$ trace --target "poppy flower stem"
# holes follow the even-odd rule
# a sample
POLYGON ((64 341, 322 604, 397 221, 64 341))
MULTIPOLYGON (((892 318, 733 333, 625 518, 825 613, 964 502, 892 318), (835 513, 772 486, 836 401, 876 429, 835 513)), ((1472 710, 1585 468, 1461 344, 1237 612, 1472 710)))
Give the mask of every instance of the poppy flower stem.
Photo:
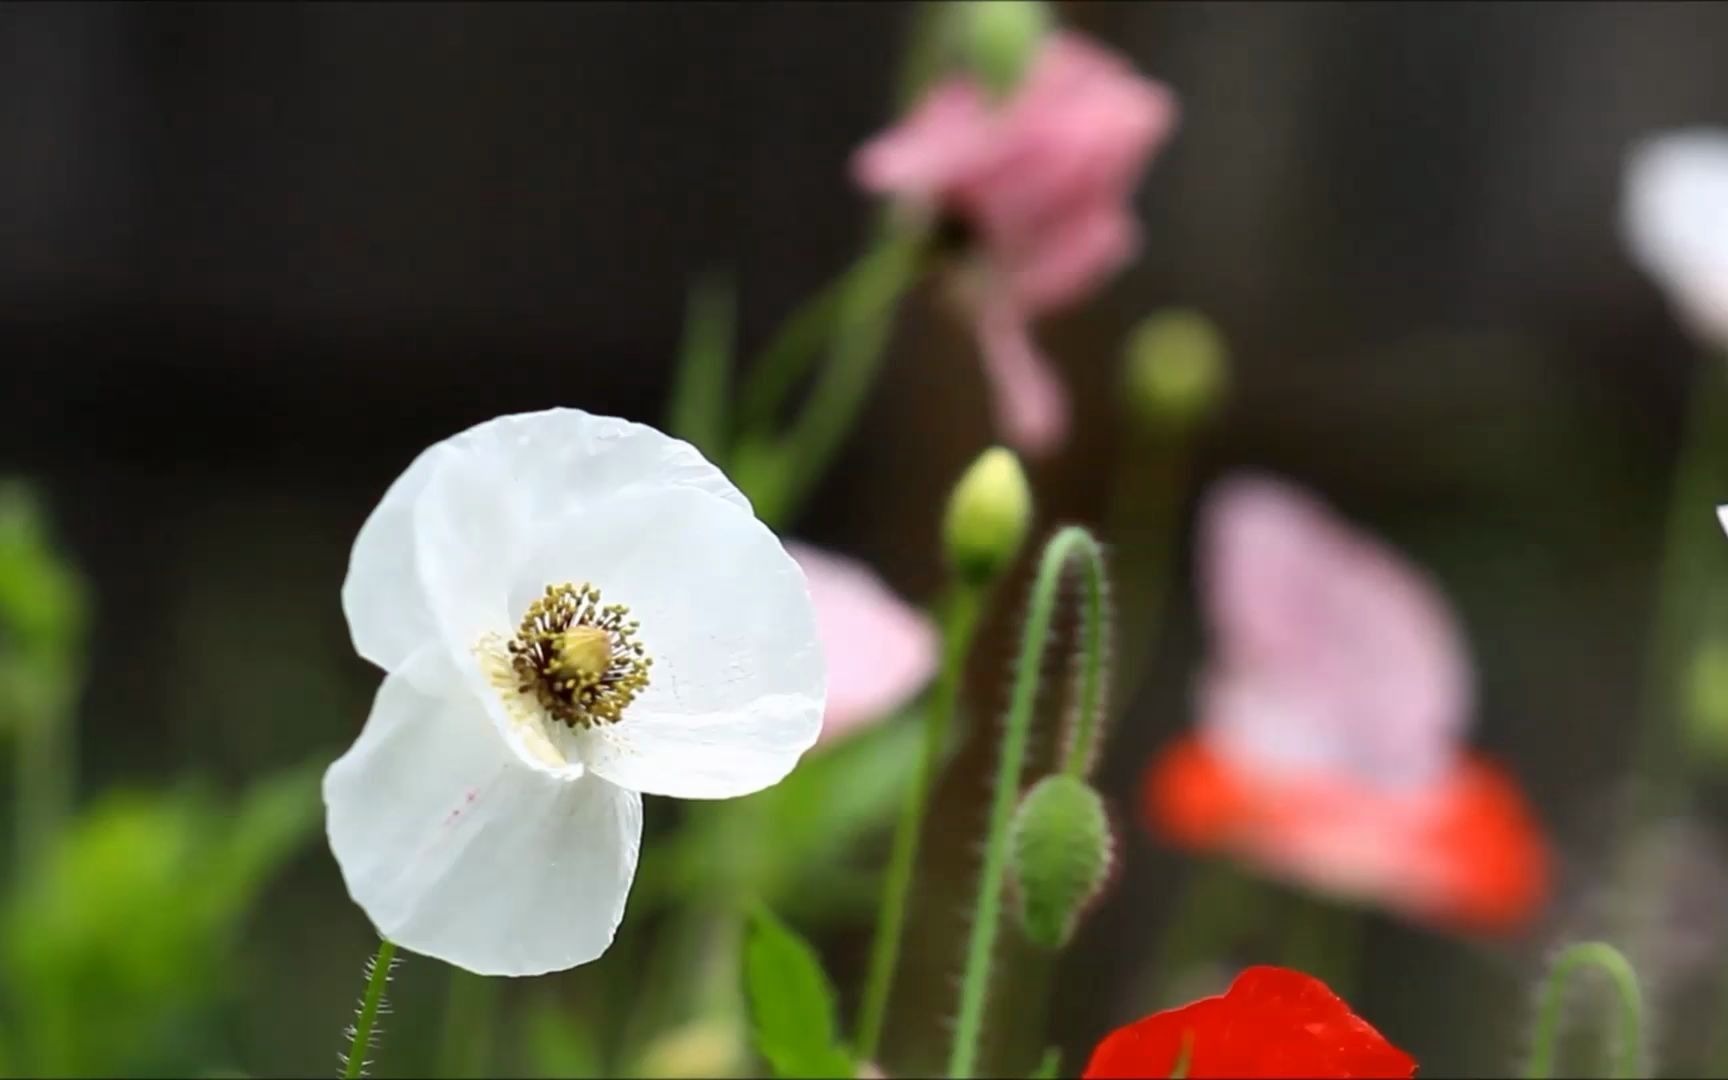
POLYGON ((966 664, 986 596, 986 586, 958 583, 942 609, 942 664, 936 688, 924 717, 924 734, 917 773, 903 803, 895 831, 854 1043, 856 1057, 862 1061, 874 1060, 897 967, 911 885, 924 818, 958 702, 966 664))
POLYGON ((773 525, 783 523, 814 486, 849 433, 878 371, 900 300, 918 278, 927 263, 927 236, 923 228, 890 225, 882 227, 876 246, 845 280, 831 326, 829 354, 807 399, 784 436, 770 444, 741 442, 739 449, 744 456, 737 466, 754 472, 748 487, 761 519, 773 525))
POLYGON ((377 953, 367 968, 367 984, 353 1024, 348 1029, 349 1049, 342 1059, 344 1080, 356 1080, 365 1075, 369 1052, 373 1049, 377 1019, 384 1007, 384 995, 394 964, 395 943, 386 938, 381 940, 377 953))
POLYGON ((1636 972, 1620 951, 1603 942, 1583 942, 1573 944, 1560 953, 1544 983, 1531 1054, 1525 1075, 1528 1080, 1545 1080, 1553 1075, 1567 979, 1575 968, 1588 965, 1597 967, 1611 979, 1619 999, 1621 1020, 1617 1034, 1617 1062, 1613 1076, 1621 1078, 1639 1077, 1642 1046, 1642 999, 1636 972))
POLYGON ((1052 622, 1062 579, 1072 563, 1082 572, 1082 614, 1076 721, 1063 768, 1083 771, 1095 757, 1093 745, 1103 727, 1098 721, 1105 664, 1104 634, 1107 579, 1102 548, 1090 532, 1076 525, 1060 529, 1043 548, 1021 641, 988 824, 983 863, 961 984, 961 997, 947 1073, 952 1078, 971 1077, 976 1062, 1001 911, 1002 889, 1008 854, 1010 826, 1020 789, 1044 655, 1049 648, 1052 622))

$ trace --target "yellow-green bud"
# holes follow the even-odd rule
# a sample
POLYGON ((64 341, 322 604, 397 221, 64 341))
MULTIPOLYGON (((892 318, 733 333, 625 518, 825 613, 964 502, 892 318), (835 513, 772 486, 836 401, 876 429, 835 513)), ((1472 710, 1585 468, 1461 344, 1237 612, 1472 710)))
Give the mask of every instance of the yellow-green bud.
POLYGON ((1077 927, 1080 915, 1103 888, 1111 866, 1113 841, 1101 796, 1081 778, 1056 773, 1041 780, 1024 797, 1016 812, 1011 831, 1010 867, 1016 890, 1021 927, 1026 937, 1035 944, 1054 949, 1066 944, 1077 927))
POLYGON ((977 585, 994 579, 1013 561, 1026 537, 1032 518, 1032 500, 1026 477, 1015 454, 1003 447, 994 447, 982 453, 966 471, 950 495, 944 523, 944 544, 953 569, 965 580, 977 585))
POLYGON ((674 1078, 729 1077, 742 1075, 744 1044, 735 1025, 719 1019, 699 1019, 687 1023, 654 1040, 645 1050, 638 1064, 638 1075, 674 1078))
POLYGON ((993 96, 999 99, 1009 96, 1018 85, 1030 66, 1052 21, 1046 5, 1038 0, 971 0, 958 6, 963 22, 963 38, 968 65, 993 96))
POLYGON ((1129 402, 1145 423, 1159 429, 1186 425, 1205 417, 1217 406, 1227 387, 1227 348, 1219 331, 1207 317, 1190 309, 1170 309, 1147 316, 1132 331, 1127 341, 1125 378, 1129 402))
POLYGON ((1728 760, 1728 640, 1712 636, 1701 643, 1692 655, 1687 680, 1687 735, 1692 751, 1717 762, 1728 760))

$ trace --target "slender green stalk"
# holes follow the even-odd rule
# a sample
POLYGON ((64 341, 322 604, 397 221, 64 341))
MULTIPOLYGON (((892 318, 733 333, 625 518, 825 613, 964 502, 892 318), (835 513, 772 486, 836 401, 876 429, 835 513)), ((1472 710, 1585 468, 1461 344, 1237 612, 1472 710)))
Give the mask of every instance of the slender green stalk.
POLYGON ((812 361, 817 357, 838 316, 842 300, 868 273, 881 252, 871 249, 784 320, 752 364, 740 392, 738 407, 738 431, 740 438, 766 437, 770 432, 788 396, 809 371, 812 361))
POLYGON ((343 1080, 356 1080, 365 1075, 368 1054, 373 1046, 374 1030, 383 1004, 385 989, 390 977, 396 945, 388 939, 381 939, 379 948, 369 967, 366 988, 353 1024, 349 1029, 350 1046, 343 1060, 343 1080))
POLYGON ((911 887, 925 815, 956 711, 966 665, 985 599, 985 590, 960 582, 942 607, 943 660, 936 687, 924 719, 923 739, 917 773, 904 798, 895 831, 860 1010, 855 1045, 855 1056, 862 1061, 874 1061, 898 964, 911 887))
POLYGON ((772 525, 785 520, 812 489, 851 430, 881 362, 899 299, 917 279, 926 247, 924 230, 917 228, 886 229, 878 249, 867 257, 858 275, 847 283, 836 317, 832 349, 806 404, 774 451, 781 466, 756 500, 759 515, 772 525))
POLYGON ((1555 962, 1544 984, 1531 1054, 1525 1074, 1527 1080, 1544 1080, 1553 1075, 1567 978, 1579 966, 1595 966, 1609 977, 1619 998, 1620 1014, 1617 1061, 1614 1076, 1626 1080, 1640 1076, 1640 1063, 1642 1047, 1642 1001, 1637 975, 1625 957, 1613 946, 1600 942, 1574 943, 1563 951, 1555 962))
POLYGON ((728 420, 726 413, 733 358, 736 317, 736 292, 730 280, 716 274, 700 279, 692 288, 686 309, 684 335, 668 413, 670 432, 700 448, 711 460, 723 461, 728 420))
MULTIPOLYGON (((1061 581, 1070 562, 1077 562, 1085 577, 1082 598, 1089 610, 1082 625, 1079 706, 1081 717, 1097 711, 1104 670, 1101 609, 1107 589, 1103 552, 1096 540, 1083 528, 1068 525, 1056 533, 1043 550, 1015 669, 1015 678, 998 767, 986 839, 984 859, 961 985, 961 997, 947 1074, 954 1079, 971 1075, 976 1061, 999 921, 1011 821, 1020 786, 1042 667, 1061 581)), ((1067 762, 1091 760, 1101 724, 1077 723, 1067 762)))
POLYGON ((443 1077, 479 1078, 489 1076, 495 1043, 498 980, 451 967, 443 1029, 441 1033, 438 1075, 443 1077))

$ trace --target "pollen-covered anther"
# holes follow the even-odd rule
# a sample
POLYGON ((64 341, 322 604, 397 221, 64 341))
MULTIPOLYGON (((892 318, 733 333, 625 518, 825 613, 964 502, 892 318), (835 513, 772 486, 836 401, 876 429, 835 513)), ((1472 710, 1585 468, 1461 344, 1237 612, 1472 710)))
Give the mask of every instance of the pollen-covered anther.
POLYGON ((626 618, 630 610, 623 604, 602 604, 600 590, 589 584, 565 584, 547 587, 545 594, 530 605, 507 649, 518 692, 532 696, 549 717, 572 728, 617 723, 625 709, 648 684, 652 661, 636 637, 640 623, 626 618))

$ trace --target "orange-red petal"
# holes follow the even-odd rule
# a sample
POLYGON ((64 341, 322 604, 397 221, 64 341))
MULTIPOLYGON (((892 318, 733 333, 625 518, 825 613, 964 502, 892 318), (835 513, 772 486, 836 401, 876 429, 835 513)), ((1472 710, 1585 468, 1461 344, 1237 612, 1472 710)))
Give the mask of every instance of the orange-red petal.
POLYGON ((1379 903, 1417 919, 1457 929, 1492 933, 1517 930, 1539 911, 1548 891, 1549 859, 1541 833, 1514 781, 1500 768, 1479 757, 1462 757, 1448 774, 1416 790, 1388 790, 1331 770, 1288 775, 1242 768, 1189 735, 1172 745, 1151 764, 1143 792, 1145 818, 1154 832, 1180 847, 1229 853, 1267 872, 1324 892, 1379 903))
POLYGON ((1224 994, 1156 1014, 1116 1030, 1099 1043, 1082 1076, 1087 1080, 1130 1077, 1170 1077, 1187 1045, 1187 1076, 1196 1080, 1208 1078, 1410 1078, 1417 1063, 1358 1016, 1320 980, 1300 972, 1270 965, 1246 968, 1224 994))

